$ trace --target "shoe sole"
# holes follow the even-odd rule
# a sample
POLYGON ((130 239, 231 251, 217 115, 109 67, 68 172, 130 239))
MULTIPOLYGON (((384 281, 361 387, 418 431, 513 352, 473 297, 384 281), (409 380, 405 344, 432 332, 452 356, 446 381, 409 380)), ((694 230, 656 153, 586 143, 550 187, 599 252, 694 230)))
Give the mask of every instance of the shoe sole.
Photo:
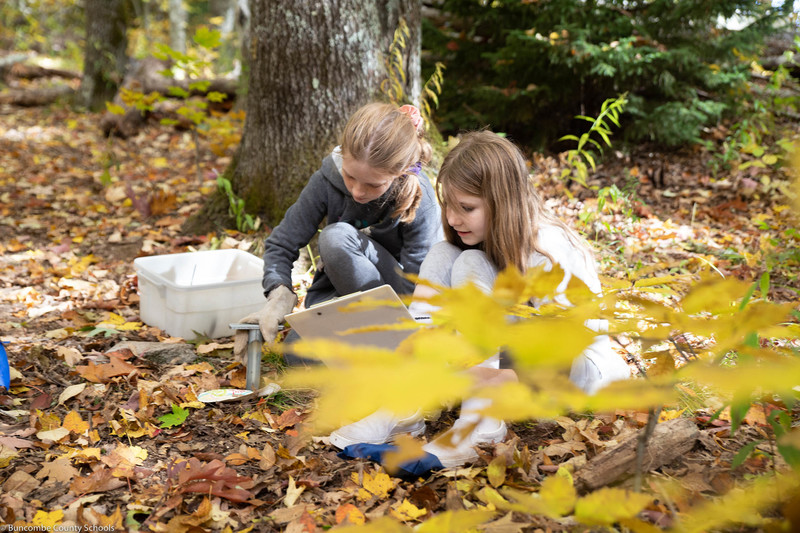
POLYGON ((360 440, 352 439, 340 434, 336 431, 332 432, 329 437, 330 443, 338 449, 342 449, 354 444, 370 444, 374 445, 385 444, 392 441, 397 436, 403 434, 409 434, 415 438, 423 434, 425 430, 425 421, 421 421, 410 427, 399 428, 391 432, 386 439, 360 440))

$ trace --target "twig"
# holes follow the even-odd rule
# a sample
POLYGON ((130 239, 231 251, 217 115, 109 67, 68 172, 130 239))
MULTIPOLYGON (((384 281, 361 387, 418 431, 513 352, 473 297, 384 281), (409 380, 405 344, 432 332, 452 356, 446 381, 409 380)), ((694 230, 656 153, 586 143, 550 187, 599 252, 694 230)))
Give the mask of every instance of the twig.
MULTIPOLYGON (((776 451, 776 447, 775 430, 773 426, 771 431, 769 432, 768 437, 770 447, 771 467, 772 465, 773 475, 777 477, 777 467, 775 457, 776 451)), ((766 423, 769 423, 768 416, 769 418, 769 413, 767 411, 766 402, 761 401, 763 402, 759 402, 763 411, 766 423)))
POLYGON ((654 430, 661 411, 661 407, 655 408, 657 409, 650 408, 648 412, 648 421, 644 432, 638 438, 636 458, 636 466, 634 482, 634 492, 641 492, 642 478, 642 467, 647 444, 654 430))
POLYGON ((627 346, 622 344, 617 336, 611 336, 614 340, 625 352, 627 356, 628 362, 633 361, 641 375, 647 377, 646 371, 637 357, 632 354, 627 348, 627 346))

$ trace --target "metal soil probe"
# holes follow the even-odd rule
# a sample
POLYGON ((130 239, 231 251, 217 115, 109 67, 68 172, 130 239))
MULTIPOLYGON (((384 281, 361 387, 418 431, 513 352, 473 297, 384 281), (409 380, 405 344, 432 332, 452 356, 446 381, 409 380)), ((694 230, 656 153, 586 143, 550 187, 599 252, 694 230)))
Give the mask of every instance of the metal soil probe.
POLYGON ((248 333, 247 356, 246 377, 246 388, 252 391, 256 391, 260 388, 261 372, 261 357, 263 341, 263 337, 258 324, 240 323, 234 323, 229 325, 232 330, 246 330, 248 333))

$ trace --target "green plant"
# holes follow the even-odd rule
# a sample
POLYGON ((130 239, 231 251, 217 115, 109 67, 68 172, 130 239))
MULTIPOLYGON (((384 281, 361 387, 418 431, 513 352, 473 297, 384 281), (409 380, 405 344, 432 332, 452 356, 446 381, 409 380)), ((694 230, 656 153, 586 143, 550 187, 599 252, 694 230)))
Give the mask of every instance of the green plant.
MULTIPOLYGON (((380 85, 381 90, 388 100, 399 105, 409 99, 404 89, 407 83, 403 54, 407 44, 407 40, 410 36, 410 31, 406 22, 401 18, 394 33, 393 40, 384 59, 384 69, 386 77, 382 81, 380 85)), ((433 72, 423 86, 419 104, 420 112, 424 120, 424 127, 431 133, 432 102, 434 107, 438 107, 439 96, 442 92, 443 76, 445 65, 438 61, 433 68, 433 72)))
MULTIPOLYGON (((198 47, 198 51, 190 50, 185 53, 174 50, 165 44, 157 44, 157 51, 154 55, 159 59, 172 61, 172 66, 162 73, 171 76, 178 72, 186 76, 190 80, 187 88, 176 86, 169 86, 169 95, 183 100, 183 105, 176 110, 177 114, 183 117, 189 122, 194 139, 197 176, 198 181, 203 181, 200 163, 201 157, 199 142, 199 130, 203 128, 208 129, 208 102, 222 102, 228 97, 224 94, 216 91, 207 92, 211 82, 197 79, 211 64, 214 54, 214 49, 220 46, 220 32, 201 26, 196 31, 193 37, 193 41, 198 47), (205 94, 205 100, 190 98, 195 93, 205 94)), ((175 119, 166 118, 160 121, 164 124, 176 125, 180 122, 175 119)))
POLYGON ((780 30, 791 12, 791 1, 780 5, 753 0, 722 2, 715 0, 612 0, 601 2, 577 0, 550 1, 510 0, 490 2, 475 0, 445 0, 438 5, 444 16, 423 20, 423 47, 430 52, 423 57, 423 69, 437 60, 446 64, 451 77, 460 81, 442 96, 437 118, 444 133, 490 125, 533 149, 553 149, 553 141, 573 128, 570 120, 575 114, 596 115, 605 96, 629 90, 630 100, 623 132, 627 140, 651 139, 661 144, 682 144, 696 139, 704 128, 715 124, 722 111, 737 111, 736 91, 749 80, 749 64, 734 56, 734 48, 746 54, 755 53, 765 36, 780 30), (735 15, 753 20, 747 27, 733 31, 720 22, 735 15))
POLYGON ((571 140, 577 142, 577 146, 566 153, 566 162, 569 167, 562 170, 561 179, 569 177, 583 186, 588 187, 586 180, 589 166, 593 171, 597 168, 595 159, 598 155, 593 152, 592 145, 602 155, 603 145, 594 137, 598 137, 607 146, 611 146, 610 136, 612 133, 607 121, 609 121, 618 127, 620 126, 619 117, 627 101, 624 93, 616 98, 609 98, 603 102, 599 115, 595 118, 583 115, 579 115, 574 118, 587 121, 591 124, 589 130, 578 136, 572 134, 564 135, 560 140, 571 140))
POLYGON ((231 182, 223 176, 218 176, 216 181, 219 191, 227 198, 229 205, 229 214, 235 218, 237 229, 242 232, 247 232, 251 230, 256 230, 260 225, 260 219, 245 212, 245 204, 244 200, 236 195, 232 188, 231 182))

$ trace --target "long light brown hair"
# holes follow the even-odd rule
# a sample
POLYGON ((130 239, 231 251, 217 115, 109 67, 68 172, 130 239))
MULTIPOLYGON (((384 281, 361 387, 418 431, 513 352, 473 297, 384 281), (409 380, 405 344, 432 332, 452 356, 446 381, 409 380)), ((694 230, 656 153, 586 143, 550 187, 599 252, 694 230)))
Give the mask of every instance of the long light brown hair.
POLYGON ((447 223, 447 209, 462 209, 453 197, 455 191, 482 198, 486 204, 487 225, 485 239, 481 247, 492 262, 501 270, 514 265, 522 274, 527 270, 532 252, 538 252, 554 262, 554 258, 538 244, 538 234, 542 225, 553 225, 562 229, 571 243, 584 252, 587 259, 591 256, 589 250, 576 233, 547 209, 530 178, 524 155, 512 142, 488 130, 466 133, 445 158, 439 171, 437 192, 442 208, 443 229, 447 240, 463 249, 466 248, 454 229, 447 223))
POLYGON ((417 176, 412 170, 418 162, 423 166, 430 161, 432 153, 431 145, 423 138, 423 128, 415 127, 410 117, 393 104, 379 103, 371 103, 362 107, 351 116, 344 130, 340 143, 343 154, 353 158, 374 168, 398 177, 392 185, 392 198, 396 204, 392 216, 404 222, 413 222, 423 194, 417 176))

